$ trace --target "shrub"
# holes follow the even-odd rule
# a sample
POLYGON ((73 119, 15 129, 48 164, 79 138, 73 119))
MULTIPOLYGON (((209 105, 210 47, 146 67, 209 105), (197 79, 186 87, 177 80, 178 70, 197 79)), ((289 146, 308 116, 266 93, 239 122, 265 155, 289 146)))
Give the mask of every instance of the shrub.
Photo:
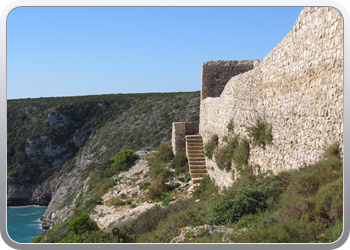
POLYGON ((169 197, 171 193, 167 192, 162 192, 159 197, 156 198, 152 201, 154 202, 158 202, 163 201, 169 197))
MULTIPOLYGON (((88 231, 82 234, 75 234, 71 233, 57 243, 118 243, 118 237, 117 237, 111 232, 110 232, 88 231)), ((135 242, 135 240, 133 236, 121 230, 120 231, 120 243, 131 243, 135 242)))
POLYGON ((87 231, 98 230, 98 228, 96 222, 91 219, 90 218, 88 214, 84 213, 79 216, 79 217, 69 224, 68 229, 68 230, 73 232, 77 234, 81 234, 87 231))
POLYGON ((171 191, 181 186, 181 184, 180 183, 176 183, 172 185, 168 185, 167 188, 168 191, 171 191))
POLYGON ((171 162, 171 166, 174 170, 175 169, 178 167, 182 167, 186 164, 187 160, 186 154, 182 153, 177 154, 172 160, 171 162))
POLYGON ((43 236, 38 236, 34 238, 32 242, 31 240, 31 243, 40 243, 43 238, 43 236))
MULTIPOLYGON (((160 222, 165 221, 173 215, 181 212, 193 204, 193 201, 186 199, 188 200, 180 200, 163 208, 157 206, 153 207, 140 215, 134 220, 129 220, 118 226, 121 230, 129 232, 136 235, 141 235, 145 233, 151 232, 156 229, 160 222)), ((173 230, 179 230, 177 228, 173 230)), ((146 242, 148 241, 143 241, 146 242)))
POLYGON ((309 211, 303 216, 308 222, 315 221, 323 224, 327 224, 334 221, 337 218, 343 217, 343 180, 344 179, 340 178, 332 182, 325 185, 318 191, 316 195, 308 200, 309 204, 308 205, 309 211))
POLYGON ((106 205, 110 207, 113 206, 118 206, 123 205, 123 202, 120 200, 116 198, 112 198, 106 201, 106 205))
POLYGON ((218 188, 215 184, 210 178, 209 175, 204 175, 202 179, 199 181, 199 185, 194 191, 192 195, 195 199, 202 199, 207 196, 217 192, 218 188))
POLYGON ((228 134, 222 139, 226 144, 217 150, 217 153, 215 154, 215 158, 217 165, 221 170, 225 170, 227 171, 231 170, 232 166, 232 162, 234 162, 237 169, 242 168, 243 165, 247 165, 249 157, 250 151, 249 143, 246 138, 240 139, 239 135, 228 134))
POLYGON ((139 186, 141 190, 146 190, 151 184, 152 183, 146 182, 142 182, 139 186))
POLYGON ((209 141, 205 144, 204 149, 204 155, 208 157, 210 159, 212 159, 212 157, 214 154, 214 150, 217 148, 218 144, 218 139, 219 139, 218 135, 214 134, 216 135, 213 135, 209 141))
POLYGON ((170 160, 174 157, 173 152, 172 146, 168 143, 166 142, 162 142, 160 146, 146 158, 149 166, 152 168, 153 167, 158 167, 166 163, 170 162, 170 160))
POLYGON ((109 188, 113 187, 113 181, 111 180, 109 180, 107 181, 100 186, 97 192, 98 195, 101 196, 105 194, 108 190, 109 188))
POLYGON ((121 171, 124 170, 128 170, 124 168, 134 163, 134 161, 138 159, 138 155, 133 152, 135 151, 129 150, 123 150, 119 152, 114 156, 114 157, 110 159, 110 164, 112 168, 118 165, 119 165, 121 171))
POLYGON ((134 200, 133 199, 129 199, 125 201, 126 206, 127 205, 131 204, 134 200))
POLYGON ((179 176, 179 174, 187 172, 189 169, 188 165, 187 160, 186 154, 182 153, 178 153, 172 160, 171 162, 171 166, 174 170, 175 168, 175 175, 178 176, 179 176))
POLYGON ((229 190, 227 194, 223 196, 219 202, 214 208, 208 219, 209 224, 221 225, 226 224, 231 224, 239 220, 243 215, 251 213, 253 214, 257 212, 257 209, 265 209, 267 206, 267 200, 272 191, 276 188, 276 183, 272 182, 270 183, 262 183, 264 184, 256 183, 252 184, 242 187, 237 190, 229 190))
POLYGON ((161 179, 162 182, 166 182, 167 180, 173 176, 173 173, 169 171, 170 170, 162 167, 156 167, 152 169, 149 174, 151 174, 150 175, 152 182, 157 179, 161 179))
POLYGON ((185 173, 185 181, 184 179, 185 183, 188 183, 191 179, 191 175, 189 173, 185 173))
POLYGON ((163 181, 162 177, 158 177, 151 186, 149 186, 147 195, 146 196, 151 199, 159 198, 164 191, 166 190, 166 186, 164 180, 163 181))
POLYGON ((322 154, 321 159, 327 159, 332 157, 336 157, 336 158, 340 159, 340 148, 339 150, 340 143, 337 141, 336 141, 325 149, 324 153, 322 154))
POLYGON ((266 121, 265 116, 261 117, 262 116, 257 116, 255 119, 254 123, 250 126, 246 126, 246 131, 249 136, 253 138, 252 141, 252 147, 258 146, 264 149, 265 149, 266 145, 267 144, 271 144, 273 138, 272 135, 272 126, 266 121))

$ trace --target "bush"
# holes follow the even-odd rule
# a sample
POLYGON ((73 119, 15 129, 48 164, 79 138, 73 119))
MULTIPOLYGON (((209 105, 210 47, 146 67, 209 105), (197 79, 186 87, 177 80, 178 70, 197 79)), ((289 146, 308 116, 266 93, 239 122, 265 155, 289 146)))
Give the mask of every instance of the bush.
POLYGON ((178 176, 182 173, 188 172, 189 168, 188 165, 187 161, 188 162, 186 155, 187 154, 181 153, 180 153, 174 157, 171 162, 171 166, 174 170, 175 168, 175 175, 178 176))
POLYGON ((181 184, 179 183, 175 183, 175 184, 167 186, 167 190, 170 191, 171 191, 181 186, 181 184))
POLYGON ((217 147, 218 146, 218 142, 219 138, 218 135, 214 134, 209 141, 205 144, 204 149, 204 155, 208 157, 210 159, 212 159, 213 154, 214 156, 214 151, 217 147))
POLYGON ((151 184, 152 183, 146 182, 142 182, 139 186, 141 190, 146 190, 151 184))
POLYGON ((163 181, 162 177, 158 177, 151 186, 149 186, 147 195, 147 198, 152 199, 152 200, 160 197, 162 193, 166 190, 166 186, 164 180, 163 181))
MULTIPOLYGON (((75 234, 71 233, 57 243, 118 243, 118 237, 116 236, 111 232, 110 232, 88 231, 82 234, 75 234)), ((133 236, 125 232, 120 230, 120 243, 131 243, 135 242, 135 240, 133 236)))
POLYGON ((125 201, 126 206, 127 205, 130 205, 134 200, 133 199, 129 199, 125 201))
POLYGON ((228 134, 222 139, 226 144, 217 150, 217 153, 215 154, 215 158, 217 165, 221 170, 225 170, 227 171, 231 170, 232 166, 232 162, 234 162, 236 169, 240 169, 243 165, 247 165, 248 163, 250 152, 250 148, 248 140, 245 138, 241 139, 238 135, 228 134))
POLYGON ((149 172, 152 182, 154 182, 156 180, 161 180, 161 182, 165 182, 174 175, 173 174, 173 173, 169 171, 170 170, 162 167, 155 167, 149 172))
POLYGON ((215 160, 219 169, 223 170, 230 171, 232 167, 232 163, 234 163, 237 170, 241 170, 243 167, 248 165, 248 163, 250 152, 250 145, 248 139, 244 138, 240 138, 239 134, 234 134, 234 124, 232 119, 227 126, 227 133, 222 140, 225 144, 219 148, 217 143, 218 139, 217 136, 212 139, 216 141, 215 147, 217 148, 216 152, 213 151, 209 151, 209 155, 211 155, 211 152, 215 155, 215 160))
POLYGON ((185 183, 188 183, 191 179, 191 175, 189 173, 185 173, 185 180, 184 178, 185 183))
POLYGON ((79 216, 79 217, 69 224, 68 229, 70 231, 75 233, 76 234, 81 234, 87 231, 98 230, 98 228, 96 222, 91 219, 90 218, 88 214, 84 213, 79 216))
POLYGON ((264 149, 265 149, 266 145, 267 144, 271 144, 273 138, 272 135, 272 126, 266 121, 265 116, 261 117, 262 116, 257 116, 255 119, 254 123, 250 126, 246 126, 246 131, 248 135, 249 136, 253 138, 252 141, 252 147, 258 146, 264 149))
POLYGON ((239 220, 243 215, 251 213, 252 214, 256 213, 258 209, 265 209, 267 206, 267 200, 272 191, 276 188, 276 183, 272 182, 270 183, 256 183, 239 188, 237 191, 235 189, 229 190, 227 194, 223 196, 219 202, 214 208, 208 219, 208 223, 211 224, 220 225, 231 224, 239 220))
POLYGON ((117 206, 124 205, 124 203, 120 200, 116 198, 112 198, 106 201, 106 205, 110 207, 113 206, 117 206))
POLYGON ((200 181, 200 185, 196 188, 192 195, 196 199, 201 199, 203 194, 208 190, 212 188, 213 187, 215 187, 215 183, 210 179, 209 175, 205 175, 200 181))
POLYGON ((135 151, 129 150, 123 150, 119 152, 114 156, 114 157, 110 159, 110 164, 112 168, 119 165, 120 171, 124 171, 128 169, 126 167, 132 164, 138 159, 138 155, 133 152, 135 151))
MULTIPOLYGON (((181 212, 193 204, 192 200, 180 200, 164 208, 157 206, 151 208, 144 213, 139 216, 134 220, 130 220, 125 222, 121 225, 119 227, 121 230, 129 232, 136 235, 141 235, 145 233, 151 232, 156 229, 160 222, 165 221, 173 215, 181 212)), ((178 229, 176 227, 176 232, 178 229)))
POLYGON ((146 158, 149 166, 152 168, 153 167, 157 167, 161 166, 165 163, 168 163, 174 157, 173 152, 172 146, 168 143, 166 142, 162 142, 160 146, 146 158))

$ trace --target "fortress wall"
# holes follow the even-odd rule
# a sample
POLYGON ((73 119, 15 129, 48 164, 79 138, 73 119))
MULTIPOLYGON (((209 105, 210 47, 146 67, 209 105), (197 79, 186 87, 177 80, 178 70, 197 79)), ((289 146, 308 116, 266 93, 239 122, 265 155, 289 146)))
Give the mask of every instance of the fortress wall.
POLYGON ((224 89, 228 81, 234 76, 243 73, 252 69, 259 64, 259 60, 248 60, 236 61, 238 60, 224 61, 220 60, 218 61, 209 61, 204 63, 202 67, 202 77, 201 96, 201 100, 203 100, 207 97, 219 97, 224 89))
POLYGON ((194 135, 198 133, 199 131, 199 123, 200 122, 197 121, 193 122, 173 122, 172 125, 172 142, 173 152, 175 156, 179 153, 186 153, 186 145, 184 139, 185 135, 194 135))
MULTIPOLYGON (((272 125, 273 140, 272 145, 268 145, 265 150, 258 148, 251 149, 250 164, 260 164, 262 171, 271 170, 275 172, 300 167, 304 163, 311 164, 317 160, 325 147, 335 141, 340 141, 342 151, 343 135, 343 20, 341 15, 336 9, 327 7, 308 7, 303 9, 293 28, 286 36, 254 69, 231 78, 226 85, 220 97, 214 98, 208 97, 201 101, 200 116, 200 133, 203 137, 204 145, 213 134, 218 134, 220 141, 227 130, 226 127, 232 117, 234 119, 235 133, 246 135, 244 126, 250 124, 254 116, 258 114, 266 116, 266 120, 272 125)), ((232 173, 220 170, 212 160, 206 159, 208 173, 221 188, 229 186, 233 183, 232 173)))

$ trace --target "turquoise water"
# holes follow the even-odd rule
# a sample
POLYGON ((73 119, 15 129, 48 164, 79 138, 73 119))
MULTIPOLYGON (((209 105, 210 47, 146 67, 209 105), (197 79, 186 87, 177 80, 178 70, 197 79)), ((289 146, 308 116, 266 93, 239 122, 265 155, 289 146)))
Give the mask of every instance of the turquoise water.
POLYGON ((33 205, 35 206, 16 206, 7 208, 7 231, 10 238, 16 242, 21 243, 28 243, 31 241, 43 231, 42 226, 40 219, 43 214, 44 214, 47 207, 39 206, 33 205))

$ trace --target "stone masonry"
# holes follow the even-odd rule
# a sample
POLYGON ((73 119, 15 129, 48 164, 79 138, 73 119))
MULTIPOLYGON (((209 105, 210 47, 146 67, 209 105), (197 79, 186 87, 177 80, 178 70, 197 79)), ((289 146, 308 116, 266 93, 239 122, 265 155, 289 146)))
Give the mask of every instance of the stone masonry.
POLYGON ((186 153, 185 136, 186 135, 193 135, 198 134, 199 130, 199 122, 198 121, 194 122, 174 122, 172 125, 172 144, 174 156, 181 152, 182 153, 186 153))
MULTIPOLYGON (((220 144, 228 123, 233 117, 235 126, 234 132, 247 137, 244 126, 251 124, 256 115, 265 115, 267 122, 272 125, 273 140, 272 145, 268 145, 265 150, 258 148, 252 148, 250 156, 250 164, 259 164, 262 171, 272 170, 274 172, 301 167, 303 163, 311 164, 318 160, 325 147, 336 141, 340 141, 342 153, 343 137, 343 20, 341 14, 336 9, 329 7, 306 7, 302 11, 291 31, 285 37, 260 63, 251 61, 252 69, 244 73, 231 77, 227 76, 222 77, 210 77, 219 71, 220 64, 223 68, 235 61, 217 63, 215 71, 209 67, 213 62, 204 63, 202 77, 202 98, 200 110, 200 119, 199 132, 202 136, 204 145, 213 134, 218 134, 220 144), (214 83, 218 83, 218 90, 224 86, 223 92, 216 90, 214 83), (225 85, 225 79, 229 79, 225 85)), ((220 170, 214 161, 206 158, 208 173, 221 188, 230 186, 233 182, 232 173, 220 170)))
POLYGON ((219 97, 224 89, 226 84, 230 79, 232 77, 250 70, 257 66, 259 64, 259 60, 246 60, 238 61, 234 60, 230 61, 224 61, 220 60, 218 61, 211 61, 203 63, 202 75, 201 100, 203 100, 207 97, 219 97))

